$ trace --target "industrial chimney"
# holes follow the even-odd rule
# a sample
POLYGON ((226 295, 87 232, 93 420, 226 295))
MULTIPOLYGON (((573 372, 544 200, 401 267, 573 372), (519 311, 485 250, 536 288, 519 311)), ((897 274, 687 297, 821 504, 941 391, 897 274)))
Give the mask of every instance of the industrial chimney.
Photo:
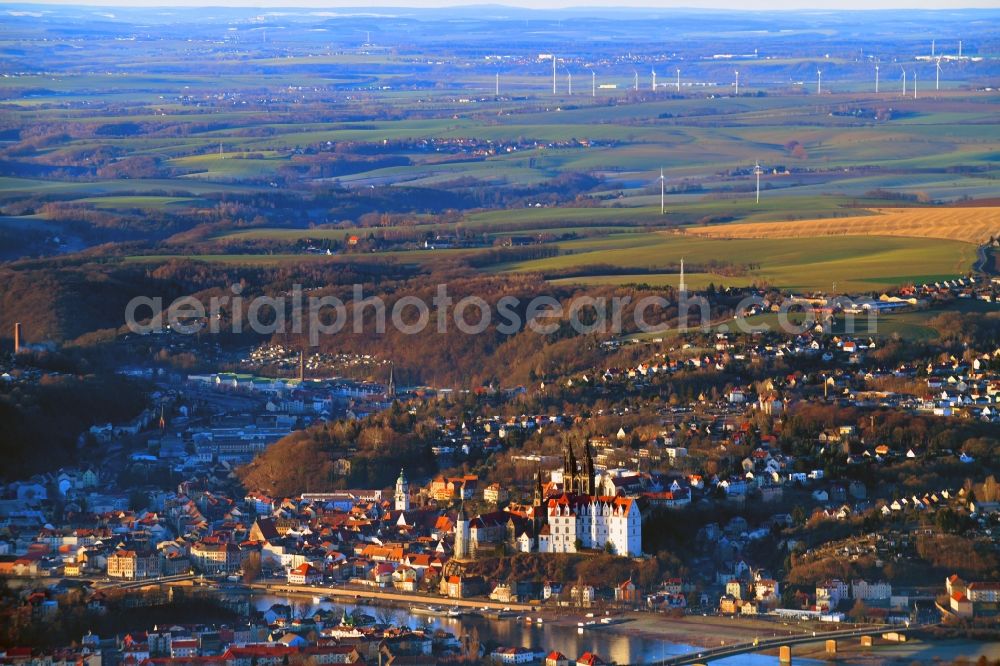
POLYGON ((14 353, 15 355, 19 354, 21 349, 22 331, 22 325, 19 321, 14 324, 14 353))

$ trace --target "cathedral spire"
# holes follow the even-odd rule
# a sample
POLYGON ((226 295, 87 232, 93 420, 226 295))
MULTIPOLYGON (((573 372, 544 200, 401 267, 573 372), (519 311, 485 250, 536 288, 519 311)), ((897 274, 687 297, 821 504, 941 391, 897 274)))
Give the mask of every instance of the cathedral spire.
POLYGON ((563 488, 564 492, 571 494, 577 491, 576 479, 578 472, 577 463, 573 449, 572 442, 567 442, 567 452, 563 475, 563 488))
POLYGON ((580 489, 582 494, 596 495, 595 482, 595 475, 594 464, 589 441, 585 443, 585 454, 586 454, 584 471, 585 477, 584 479, 585 487, 580 489))

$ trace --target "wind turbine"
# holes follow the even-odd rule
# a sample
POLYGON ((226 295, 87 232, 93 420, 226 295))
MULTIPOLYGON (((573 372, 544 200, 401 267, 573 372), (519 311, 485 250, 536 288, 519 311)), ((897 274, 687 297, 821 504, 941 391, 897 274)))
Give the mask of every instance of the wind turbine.
POLYGON ((913 73, 913 98, 916 99, 917 97, 917 70, 915 69, 913 73))
POLYGON ((902 92, 904 98, 906 94, 906 73, 905 69, 901 66, 902 74, 902 92))
POLYGON ((572 94, 572 76, 571 71, 567 68, 568 94, 570 97, 572 94))
POLYGON ((817 68, 817 92, 818 96, 822 92, 821 85, 821 70, 817 68))
POLYGON ((760 177, 762 173, 762 169, 759 164, 759 161, 755 161, 754 173, 756 177, 756 203, 759 204, 760 196, 760 177))
POLYGON ((680 72, 681 72, 680 68, 676 68, 676 89, 679 94, 680 91, 680 72))
POLYGON ((665 179, 662 168, 661 166, 659 180, 661 188, 661 194, 660 198, 661 208, 661 215, 665 214, 665 179))
POLYGON ((637 70, 633 70, 634 76, 634 90, 637 91, 639 90, 639 79, 637 70))
POLYGON ((735 96, 739 97, 739 72, 737 69, 735 72, 735 96))
POLYGON ((500 93, 500 76, 498 71, 495 76, 495 96, 499 97, 500 93))
POLYGON ((596 97, 596 74, 593 69, 592 71, 591 69, 592 79, 592 97, 596 97))
POLYGON ((935 90, 938 91, 939 89, 939 83, 941 68, 941 58, 939 55, 936 60, 935 68, 936 72, 936 79, 935 90))
POLYGON ((876 61, 875 68, 875 93, 878 94, 879 90, 879 65, 876 61))
POLYGON ((656 88, 656 75, 655 68, 651 68, 651 90, 655 92, 656 88))
POLYGON ((557 60, 555 55, 553 52, 552 59, 552 94, 555 95, 557 94, 557 60))

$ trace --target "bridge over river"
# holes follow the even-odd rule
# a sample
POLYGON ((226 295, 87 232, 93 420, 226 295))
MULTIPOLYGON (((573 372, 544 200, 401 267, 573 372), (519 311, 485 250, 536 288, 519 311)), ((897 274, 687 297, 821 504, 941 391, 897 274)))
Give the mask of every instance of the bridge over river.
MULTIPOLYGON (((799 636, 788 636, 734 644, 705 649, 649 663, 641 666, 680 666, 704 663, 738 655, 773 650, 779 650, 783 647, 821 643, 831 640, 837 640, 880 636, 891 632, 899 636, 904 636, 909 632, 919 629, 918 626, 903 628, 889 628, 879 629, 871 628, 816 632, 799 636)), ((637 664, 628 666, 640 666, 637 664)))

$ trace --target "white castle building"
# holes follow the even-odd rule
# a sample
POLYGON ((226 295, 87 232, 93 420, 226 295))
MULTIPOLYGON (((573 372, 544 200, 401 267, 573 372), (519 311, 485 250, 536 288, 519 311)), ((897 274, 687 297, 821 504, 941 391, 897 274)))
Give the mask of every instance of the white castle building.
POLYGON ((503 544, 516 552, 573 553, 581 549, 608 550, 618 556, 636 557, 642 555, 642 536, 641 513, 636 500, 628 497, 601 494, 605 484, 596 484, 595 467, 589 447, 585 447, 585 459, 578 462, 570 443, 565 453, 563 469, 558 481, 543 485, 540 472, 536 477, 534 500, 531 505, 517 505, 471 518, 460 508, 455 527, 454 553, 457 559, 474 558, 479 550, 492 550, 503 544))
POLYGON ((572 553, 577 551, 577 543, 584 549, 605 549, 610 543, 612 553, 622 556, 640 556, 642 551, 641 538, 641 515, 635 500, 630 498, 563 494, 547 500, 545 514, 546 524, 540 531, 538 539, 538 551, 552 553, 572 553))

